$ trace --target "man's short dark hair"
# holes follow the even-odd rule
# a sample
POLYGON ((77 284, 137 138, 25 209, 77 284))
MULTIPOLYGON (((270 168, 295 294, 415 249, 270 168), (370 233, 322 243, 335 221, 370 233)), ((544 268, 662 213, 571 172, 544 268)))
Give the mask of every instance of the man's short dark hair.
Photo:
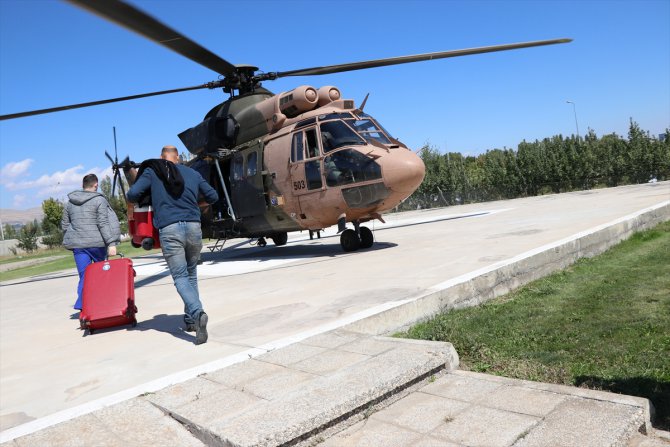
POLYGON ((84 189, 92 187, 94 184, 98 183, 98 177, 94 174, 89 174, 83 177, 82 185, 84 189))
POLYGON ((166 145, 168 146, 164 146, 161 151, 161 154, 169 153, 176 154, 178 155, 178 151, 176 147, 171 145, 166 145))

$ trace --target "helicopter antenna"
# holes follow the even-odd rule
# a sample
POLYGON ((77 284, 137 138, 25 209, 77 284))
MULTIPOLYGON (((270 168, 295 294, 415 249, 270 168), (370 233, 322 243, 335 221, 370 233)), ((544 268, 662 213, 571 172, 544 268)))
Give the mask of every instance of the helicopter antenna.
POLYGON ((358 110, 361 112, 363 112, 363 110, 369 97, 369 92, 365 97, 358 110))

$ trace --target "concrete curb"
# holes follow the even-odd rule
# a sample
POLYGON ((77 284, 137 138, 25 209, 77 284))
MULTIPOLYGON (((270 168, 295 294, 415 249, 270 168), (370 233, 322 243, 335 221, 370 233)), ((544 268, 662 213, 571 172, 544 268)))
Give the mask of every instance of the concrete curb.
POLYGON ((661 203, 589 230, 521 254, 510 259, 498 262, 485 268, 457 277, 433 287, 426 293, 412 299, 399 302, 393 307, 361 320, 345 325, 344 328, 357 332, 373 334, 387 334, 408 329, 413 325, 426 320, 448 310, 475 306, 505 294, 526 284, 572 265, 581 258, 597 256, 637 232, 651 228, 662 222, 670 219, 670 200, 661 203))

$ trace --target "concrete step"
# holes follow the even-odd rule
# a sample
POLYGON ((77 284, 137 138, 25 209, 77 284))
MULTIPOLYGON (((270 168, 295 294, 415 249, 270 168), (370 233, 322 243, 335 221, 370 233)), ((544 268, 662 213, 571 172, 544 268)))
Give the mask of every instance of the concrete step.
POLYGON ((458 370, 458 356, 451 344, 373 336, 345 330, 338 330, 322 334, 216 371, 79 417, 6 442, 11 447, 36 446, 204 446, 247 447, 255 446, 336 447, 434 447, 475 446, 508 447, 658 447, 667 446, 669 437, 651 427, 652 407, 647 399, 573 387, 526 381, 458 370))
POLYGON ((293 445, 310 438, 315 439, 325 430, 354 415, 363 413, 387 399, 445 370, 452 370, 458 366, 458 356, 450 343, 393 339, 340 330, 319 335, 231 366, 101 410, 11 441, 15 446, 105 446, 138 445, 221 446, 266 446, 293 445))
POLYGON ((518 380, 464 371, 452 371, 364 420, 330 437, 319 447, 381 446, 406 447, 435 446, 558 447, 636 447, 628 444, 634 438, 647 442, 654 439, 640 434, 652 431, 650 423, 651 407, 647 399, 573 387, 518 380))
POLYGON ((644 435, 639 433, 632 437, 626 447, 670 447, 670 432, 653 429, 648 434, 644 435))

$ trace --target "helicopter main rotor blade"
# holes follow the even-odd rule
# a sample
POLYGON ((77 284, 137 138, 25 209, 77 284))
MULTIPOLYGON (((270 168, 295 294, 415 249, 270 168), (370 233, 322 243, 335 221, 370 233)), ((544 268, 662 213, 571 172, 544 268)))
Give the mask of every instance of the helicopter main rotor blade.
POLYGON ((291 76, 318 75, 328 74, 393 65, 438 59, 493 52, 547 45, 572 42, 572 39, 564 38, 558 39, 517 43, 474 48, 430 53, 373 60, 319 67, 301 69, 276 73, 276 78, 291 76))
POLYGON ((147 97, 187 91, 205 88, 216 88, 219 84, 216 82, 196 86, 148 93, 122 97, 97 101, 75 104, 51 108, 29 111, 4 115, 0 115, 0 120, 6 120, 30 116, 50 113, 67 110, 87 107, 111 103, 136 99, 147 97))
POLYGON ((66 0, 69 2, 139 34, 201 65, 225 76, 234 74, 236 70, 234 65, 213 53, 142 11, 120 0, 66 0))

